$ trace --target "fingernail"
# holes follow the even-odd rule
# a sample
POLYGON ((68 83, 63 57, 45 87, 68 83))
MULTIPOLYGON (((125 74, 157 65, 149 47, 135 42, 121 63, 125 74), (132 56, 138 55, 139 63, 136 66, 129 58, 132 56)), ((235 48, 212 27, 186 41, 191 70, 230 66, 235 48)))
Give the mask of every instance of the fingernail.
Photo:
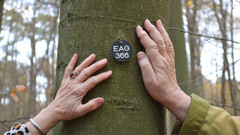
POLYGON ((137 57, 139 61, 143 59, 145 56, 143 53, 144 52, 140 52, 136 55, 139 57, 137 57))
POLYGON ((158 21, 161 26, 162 24, 162 23, 160 19, 158 21))
POLYGON ((98 98, 96 101, 99 106, 100 106, 104 103, 104 99, 102 98, 98 98))
POLYGON ((141 26, 139 24, 137 27, 142 30, 143 30, 141 26))
POLYGON ((105 58, 100 61, 103 63, 107 62, 107 59, 105 58))
POLYGON ((112 74, 112 70, 110 70, 107 72, 112 74))
POLYGON ((96 54, 91 54, 90 56, 92 59, 95 55, 96 54))
POLYGON ((151 21, 150 23, 149 19, 145 19, 147 20, 145 21, 147 25, 151 25, 151 21))
POLYGON ((73 53, 75 54, 72 56, 72 59, 78 56, 76 55, 78 54, 73 53))

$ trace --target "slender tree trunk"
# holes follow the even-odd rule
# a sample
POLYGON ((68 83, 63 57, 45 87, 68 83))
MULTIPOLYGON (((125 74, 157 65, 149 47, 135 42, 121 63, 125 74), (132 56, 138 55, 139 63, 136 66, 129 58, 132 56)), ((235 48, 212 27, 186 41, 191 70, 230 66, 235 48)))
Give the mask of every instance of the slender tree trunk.
POLYGON ((36 79, 37 75, 36 56, 36 47, 35 30, 36 20, 35 15, 32 19, 32 21, 30 25, 31 25, 31 34, 29 38, 30 38, 31 45, 31 49, 30 66, 30 85, 29 92, 30 96, 29 101, 29 106, 28 111, 29 109, 29 115, 36 115, 37 110, 36 105, 37 105, 36 100, 36 79))
POLYGON ((0 0, 0 35, 1 33, 2 28, 2 24, 3 10, 4 4, 4 0, 0 0))
MULTIPOLYGON (((188 64, 186 50, 185 44, 185 40, 184 33, 176 31, 169 31, 169 35, 171 39, 174 46, 175 54, 175 64, 176 68, 177 80, 182 90, 186 91, 185 92, 190 94, 189 88, 189 77, 188 64)), ((181 0, 171 0, 170 17, 170 22, 169 26, 172 27, 180 29, 183 29, 183 25, 181 0)))
MULTIPOLYGON (((237 102, 238 92, 239 91, 235 75, 235 65, 234 50, 234 44, 232 41, 231 45, 232 51, 231 55, 232 57, 232 66, 231 64, 232 68, 232 76, 233 84, 235 99, 236 104, 238 101, 237 102)), ((233 8, 234 10, 233 4, 234 4, 233 0, 231 0, 231 14, 230 19, 231 17, 230 22, 230 26, 231 40, 233 40, 234 34, 234 28, 233 21, 234 23, 233 14, 233 8)))
MULTIPOLYGON (((223 50, 223 66, 222 83, 222 92, 223 96, 222 97, 222 102, 224 106, 225 104, 225 71, 227 71, 228 75, 228 79, 230 90, 231 97, 233 106, 234 106, 233 111, 234 109, 234 115, 238 114, 237 113, 236 106, 236 96, 234 87, 232 82, 229 64, 227 55, 228 43, 226 41, 222 40, 223 50)), ((216 4, 214 0, 212 0, 215 13, 215 16, 217 20, 219 27, 221 33, 223 38, 226 39, 227 39, 227 16, 228 14, 226 8, 227 10, 227 5, 225 10, 224 8, 224 5, 222 0, 219 0, 220 4, 220 12, 221 18, 218 14, 216 8, 216 4)))
MULTIPOLYGON (((203 78, 202 74, 200 61, 201 57, 201 49, 200 51, 201 43, 201 38, 194 35, 189 34, 188 36, 188 40, 190 48, 190 52, 191 60, 190 59, 191 65, 191 91, 196 94, 202 97, 206 96, 205 95, 203 87, 203 78)), ((198 8, 198 2, 197 0, 193 0, 193 3, 194 7, 192 8, 188 8, 186 11, 186 16, 188 24, 188 31, 195 32, 193 33, 198 33, 198 24, 197 20, 198 8)), ((184 1, 187 2, 187 0, 184 1)))
MULTIPOLYGON (((174 47, 175 53, 175 64, 176 68, 177 80, 182 90, 183 90, 187 93, 190 94, 189 87, 189 79, 188 64, 186 50, 185 44, 185 40, 184 33, 176 31, 169 31, 169 35, 172 41, 174 47)), ((172 27, 180 29, 183 29, 182 9, 182 7, 181 0, 171 0, 170 7, 170 21, 169 26, 172 27)), ((167 131, 170 135, 172 129, 174 125, 175 119, 174 115, 170 114, 169 114, 167 118, 167 124, 166 122, 167 127, 167 131)), ((169 113, 171 112, 166 112, 169 113)))
POLYGON ((142 48, 136 35, 135 29, 138 24, 143 24, 144 19, 148 18, 153 21, 161 18, 167 28, 169 12, 169 0, 161 1, 157 0, 145 1, 147 0, 121 1, 112 1, 108 0, 96 1, 76 0, 78 1, 61 0, 61 11, 59 28, 60 32, 58 51, 57 72, 56 78, 57 80, 57 88, 59 88, 61 80, 63 76, 64 70, 73 54, 74 53, 79 54, 79 63, 92 53, 97 54, 97 60, 104 58, 108 58, 108 65, 101 71, 105 71, 111 69, 113 72, 113 76, 89 92, 83 101, 86 102, 90 99, 100 96, 105 98, 105 104, 99 109, 81 118, 70 121, 66 121, 58 125, 54 133, 58 135, 66 135, 70 133, 73 135, 83 134, 90 135, 104 135, 109 134, 120 135, 127 135, 131 134, 135 135, 144 134, 148 135, 161 134, 165 134, 165 125, 164 110, 163 106, 152 99, 148 94, 143 83, 139 66, 136 59, 136 55, 142 48), (131 59, 124 63, 117 62, 111 57, 110 50, 113 43, 122 37, 132 45, 133 51, 133 55, 131 59))
POLYGON ((47 75, 47 81, 46 96, 47 100, 46 105, 47 105, 51 102, 53 98, 52 93, 53 93, 52 89, 53 91, 54 79, 54 71, 55 73, 54 67, 52 67, 54 65, 54 59, 55 55, 54 54, 55 44, 55 40, 57 32, 57 26, 58 22, 57 21, 59 14, 59 9, 58 7, 56 15, 53 20, 52 23, 53 24, 50 31, 50 36, 47 42, 47 47, 45 61, 48 68, 50 68, 51 66, 51 69, 47 70, 46 77, 47 75), (53 42, 52 52, 51 53, 52 62, 50 65, 49 53, 50 53, 49 51, 50 43, 53 42))
MULTIPOLYGON (((226 71, 224 67, 222 71, 222 75, 221 84, 222 84, 221 91, 221 103, 224 105, 225 105, 225 98, 226 100, 225 95, 225 79, 226 81, 225 76, 225 71, 226 71)), ((223 63, 225 63, 222 65, 226 66, 226 62, 224 58, 223 62, 224 61, 223 63)), ((224 106, 223 106, 223 107, 224 107, 224 106)))

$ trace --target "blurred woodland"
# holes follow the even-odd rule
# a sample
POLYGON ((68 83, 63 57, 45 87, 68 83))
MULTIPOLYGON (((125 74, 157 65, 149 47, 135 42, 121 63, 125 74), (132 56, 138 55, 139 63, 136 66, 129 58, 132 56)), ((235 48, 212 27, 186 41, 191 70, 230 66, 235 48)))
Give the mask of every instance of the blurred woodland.
MULTIPOLYGON (((57 55, 58 33, 60 0, 0 0, 0 80, 0 134, 2 134, 12 126, 17 121, 26 121, 31 117, 35 116, 40 110, 48 105, 53 99, 54 95, 53 90, 55 86, 55 74, 57 55)), ((183 12, 183 29, 180 29, 171 24, 168 30, 170 32, 178 32, 184 34, 185 38, 185 44, 188 61, 188 73, 183 74, 190 78, 186 81, 178 81, 183 90, 189 94, 194 93, 206 99, 213 105, 221 107, 225 109, 232 115, 240 115, 240 71, 238 67, 240 64, 240 40, 239 36, 240 22, 240 0, 182 0, 180 6, 183 12)))

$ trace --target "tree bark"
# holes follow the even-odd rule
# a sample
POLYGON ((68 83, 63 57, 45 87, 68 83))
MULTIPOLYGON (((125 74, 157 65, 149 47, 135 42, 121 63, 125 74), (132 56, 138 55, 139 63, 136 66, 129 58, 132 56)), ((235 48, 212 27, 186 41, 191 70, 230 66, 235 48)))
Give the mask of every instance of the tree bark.
POLYGON ((33 17, 31 18, 31 22, 29 24, 31 29, 29 37, 31 45, 31 49, 30 64, 30 82, 29 91, 28 91, 30 95, 29 102, 28 110, 29 115, 36 115, 37 111, 38 112, 37 108, 36 95, 36 89, 37 81, 36 83, 37 72, 37 68, 36 63, 37 65, 36 50, 36 38, 35 40, 36 32, 36 12, 37 10, 36 5, 36 1, 34 1, 33 13, 33 17))
POLYGON ((84 100, 86 102, 90 99, 101 96, 105 98, 105 104, 99 109, 81 118, 75 119, 70 121, 66 121, 58 125, 54 130, 54 134, 65 135, 70 133, 73 135, 83 134, 92 135, 99 134, 97 135, 116 134, 127 135, 131 134, 135 135, 142 134, 165 134, 164 110, 163 106, 152 99, 148 94, 143 83, 139 66, 136 59, 136 55, 138 51, 143 50, 135 33, 135 29, 138 24, 143 24, 144 19, 148 18, 155 21, 160 18, 164 22, 166 27, 167 27, 169 12, 169 0, 160 0, 140 1, 136 0, 132 1, 113 1, 109 0, 95 1, 77 0, 73 1, 67 0, 61 0, 61 10, 59 30, 59 40, 56 81, 56 88, 59 88, 62 77, 63 79, 64 70, 73 54, 76 53, 79 55, 79 60, 78 64, 93 52, 97 55, 97 60, 104 58, 108 58, 108 65, 102 70, 100 72, 112 69, 113 73, 113 76, 89 92, 84 100), (110 50, 113 43, 122 37, 132 45, 133 51, 133 55, 131 59, 124 63, 117 62, 111 57, 110 50))
MULTIPOLYGON (((185 40, 184 33, 176 31, 169 31, 169 35, 172 41, 174 47, 175 53, 175 63, 177 78, 178 83, 182 90, 189 94, 190 94, 189 87, 189 77, 188 64, 186 50, 185 44, 185 40)), ((182 7, 182 5, 181 0, 171 0, 170 7, 170 21, 169 26, 172 27, 180 29, 183 29, 182 7)), ((170 114, 167 118, 167 131, 170 135, 172 129, 174 125, 175 119, 174 115, 170 114)), ((169 113, 171 112, 166 112, 169 113)))
MULTIPOLYGON (((186 91, 185 92, 190 94, 189 88, 189 77, 188 64, 186 50, 185 44, 185 40, 184 33, 176 31, 169 31, 169 35, 171 39, 174 46, 175 54, 175 64, 176 68, 177 80, 182 90, 186 91)), ((171 0, 170 17, 170 22, 169 26, 172 27, 180 29, 183 29, 183 25, 181 0, 176 0, 178 1, 172 0, 171 0)))
POLYGON ((4 0, 0 0, 0 34, 1 32, 2 28, 2 24, 3 10, 4 4, 4 0))
MULTIPOLYGON (((203 78, 202 74, 200 61, 201 57, 201 49, 200 51, 201 43, 201 38, 194 35, 188 34, 188 40, 190 48, 190 56, 191 68, 191 91, 196 94, 204 98, 205 94, 203 87, 203 78)), ((197 0, 193 0, 193 3, 194 7, 192 8, 188 8, 186 11, 186 16, 188 24, 188 31, 196 33, 198 33, 198 25, 197 16, 199 7, 198 2, 197 0)), ((185 0, 186 3, 189 0, 185 0)))

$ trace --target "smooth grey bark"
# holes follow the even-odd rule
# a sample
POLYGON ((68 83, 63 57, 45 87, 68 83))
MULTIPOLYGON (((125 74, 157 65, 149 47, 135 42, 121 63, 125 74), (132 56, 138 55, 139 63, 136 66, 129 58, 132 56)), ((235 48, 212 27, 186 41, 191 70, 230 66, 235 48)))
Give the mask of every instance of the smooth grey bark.
POLYGON ((138 24, 142 25, 144 20, 147 18, 153 21, 155 21, 160 18, 167 28, 169 13, 169 0, 136 0, 132 1, 126 0, 122 1, 112 0, 93 1, 85 0, 61 0, 61 9, 59 31, 59 36, 58 54, 56 80, 56 88, 59 88, 61 80, 63 76, 65 68, 74 53, 79 54, 79 59, 78 64, 93 52, 97 55, 97 60, 104 58, 108 58, 108 65, 98 72, 109 70, 113 70, 113 76, 109 79, 99 85, 88 93, 84 99, 84 103, 93 98, 101 96, 105 98, 105 102, 103 106, 97 110, 88 114, 81 118, 63 122, 54 129, 54 134, 59 135, 65 135, 69 134, 74 135, 97 135, 106 135, 110 134, 117 135, 130 135, 148 134, 150 135, 165 134, 165 116, 163 106, 152 99, 148 94, 144 86, 141 75, 140 69, 137 62, 136 57, 137 52, 143 49, 139 42, 135 32, 135 29, 138 24), (117 62, 111 57, 110 50, 112 43, 122 37, 133 46, 133 55, 131 59, 124 63, 117 62))
MULTIPOLYGON (((189 85, 189 77, 188 64, 186 50, 184 33, 177 31, 171 31, 170 29, 169 34, 169 35, 173 44, 175 52, 175 63, 177 79, 178 83, 182 90, 189 94, 190 94, 189 85)), ((170 21, 169 26, 175 28, 179 29, 183 29, 182 7, 181 1, 182 0, 171 0, 170 9, 170 21)), ((166 113, 170 113, 167 118, 167 127, 168 133, 171 133, 171 131, 174 125, 175 121, 175 116, 169 112, 166 113)))

